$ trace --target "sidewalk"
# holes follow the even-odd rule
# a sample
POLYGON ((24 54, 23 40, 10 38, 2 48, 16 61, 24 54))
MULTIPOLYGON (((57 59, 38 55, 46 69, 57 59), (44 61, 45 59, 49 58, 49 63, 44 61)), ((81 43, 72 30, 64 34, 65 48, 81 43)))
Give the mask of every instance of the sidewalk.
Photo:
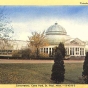
MULTIPOLYGON (((7 59, 0 59, 0 63, 54 63, 54 60, 19 60, 7 59)), ((83 63, 85 61, 83 60, 64 60, 64 63, 83 63)))

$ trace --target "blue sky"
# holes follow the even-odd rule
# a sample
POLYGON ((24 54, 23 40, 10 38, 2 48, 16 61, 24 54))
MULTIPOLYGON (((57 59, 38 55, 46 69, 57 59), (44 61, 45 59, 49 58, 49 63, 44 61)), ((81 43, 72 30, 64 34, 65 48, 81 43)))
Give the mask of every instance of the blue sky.
POLYGON ((18 20, 13 18, 15 17, 16 18, 23 18, 21 19, 17 19, 20 21, 25 20, 23 21, 28 21, 28 19, 33 18, 31 19, 35 18, 36 19, 44 17, 49 17, 53 18, 51 17, 58 18, 64 18, 62 17, 67 18, 73 18, 71 17, 76 18, 76 15, 78 17, 82 17, 87 16, 88 12, 88 6, 5 6, 5 10, 7 14, 8 13, 10 17, 10 19, 11 17, 13 21, 17 21, 18 20))
MULTIPOLYGON (((10 18, 11 24, 13 26, 14 32, 14 37, 12 38, 22 40, 27 40, 29 35, 30 36, 31 36, 31 32, 36 31, 40 32, 44 30, 47 30, 47 28, 54 24, 56 22, 60 25, 66 29, 68 35, 69 35, 73 38, 79 38, 83 40, 88 40, 88 33, 87 35, 88 31, 88 6, 5 6, 4 9, 4 13, 6 14, 7 18, 10 18)), ((0 6, 0 11, 1 9, 4 6, 0 6)))

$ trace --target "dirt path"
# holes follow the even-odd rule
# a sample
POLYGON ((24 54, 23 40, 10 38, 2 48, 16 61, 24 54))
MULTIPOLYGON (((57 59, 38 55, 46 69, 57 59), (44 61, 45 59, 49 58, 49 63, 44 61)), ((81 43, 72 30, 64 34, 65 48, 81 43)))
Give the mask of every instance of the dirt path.
MULTIPOLYGON (((54 61, 52 60, 19 60, 7 59, 0 59, 0 63, 54 63, 54 61)), ((83 60, 64 60, 64 63, 83 63, 85 61, 83 60)))

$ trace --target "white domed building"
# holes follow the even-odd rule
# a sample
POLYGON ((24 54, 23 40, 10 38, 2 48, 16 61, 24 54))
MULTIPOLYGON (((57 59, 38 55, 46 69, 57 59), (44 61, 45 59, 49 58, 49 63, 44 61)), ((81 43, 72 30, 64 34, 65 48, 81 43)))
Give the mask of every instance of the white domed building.
MULTIPOLYGON (((56 24, 50 26, 46 31, 46 37, 49 43, 49 46, 45 46, 40 48, 40 54, 41 52, 49 54, 51 57, 52 55, 52 51, 54 47, 58 46, 60 42, 63 42, 65 46, 66 50, 66 54, 72 56, 76 56, 78 57, 83 56, 83 57, 85 56, 85 52, 88 51, 88 42, 85 42, 77 38, 72 38, 68 35, 67 34, 66 30, 64 29, 66 28, 64 28, 57 23, 54 23, 56 24)), ((10 40, 9 39, 8 44, 2 43, 4 41, 0 40, 1 44, 0 49, 0 56, 12 56, 12 52, 15 50, 19 50, 23 49, 28 48, 28 43, 30 42, 19 40, 10 40)))
POLYGON ((58 46, 60 42, 63 42, 65 46, 66 50, 66 54, 72 56, 85 56, 85 42, 77 38, 72 39, 74 38, 72 38, 68 35, 67 34, 66 30, 64 30, 66 29, 61 26, 57 24, 59 23, 55 23, 55 24, 49 27, 46 31, 46 37, 49 43, 49 46, 45 46, 40 49, 40 52, 49 53, 47 54, 52 55, 52 49, 56 46, 58 46))

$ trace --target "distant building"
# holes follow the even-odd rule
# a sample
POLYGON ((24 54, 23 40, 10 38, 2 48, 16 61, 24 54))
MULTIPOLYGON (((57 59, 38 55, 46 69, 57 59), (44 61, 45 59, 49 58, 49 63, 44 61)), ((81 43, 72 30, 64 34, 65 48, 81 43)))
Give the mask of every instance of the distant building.
POLYGON ((22 49, 27 48, 28 41, 27 43, 27 41, 17 40, 6 40, 0 39, 0 56, 7 56, 11 57, 13 52, 13 51, 17 50, 21 50, 22 49))

